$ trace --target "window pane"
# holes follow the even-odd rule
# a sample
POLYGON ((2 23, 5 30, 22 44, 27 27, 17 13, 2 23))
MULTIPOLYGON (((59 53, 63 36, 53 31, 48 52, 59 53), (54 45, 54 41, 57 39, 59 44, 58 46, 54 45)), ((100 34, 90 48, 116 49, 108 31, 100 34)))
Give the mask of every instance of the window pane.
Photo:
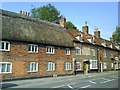
POLYGON ((49 52, 51 53, 52 48, 49 48, 49 52))
POLYGON ((31 51, 34 52, 34 45, 31 45, 32 49, 31 51))
POLYGON ((34 63, 31 63, 31 71, 34 71, 34 63))
POLYGON ((39 47, 35 46, 35 52, 37 52, 37 48, 39 47))
POLYGON ((28 45, 28 51, 31 51, 31 45, 28 45))
POLYGON ((9 43, 6 43, 6 45, 5 49, 8 50, 8 47, 9 43))
POLYGON ((35 62, 34 67, 34 71, 38 70, 37 69, 36 70, 37 66, 35 62))
POLYGON ((7 72, 5 71, 6 69, 6 64, 2 64, 2 72, 7 72))
POLYGON ((10 68, 11 64, 7 64, 7 68, 6 72, 10 72, 10 68))
POLYGON ((5 45, 3 41, 2 43, 2 45, 1 49, 4 49, 5 45))

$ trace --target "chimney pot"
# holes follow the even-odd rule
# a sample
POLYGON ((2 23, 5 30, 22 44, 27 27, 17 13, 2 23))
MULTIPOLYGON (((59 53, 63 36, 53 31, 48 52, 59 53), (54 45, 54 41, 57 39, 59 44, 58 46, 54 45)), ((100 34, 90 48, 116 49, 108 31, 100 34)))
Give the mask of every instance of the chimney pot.
POLYGON ((20 14, 23 14, 23 11, 21 9, 20 14))
POLYGON ((28 13, 28 16, 30 16, 30 13, 28 13))
POLYGON ((25 15, 27 16, 28 13, 26 11, 25 15))
POLYGON ((66 18, 63 16, 62 16, 59 22, 61 26, 64 26, 62 27, 66 28, 66 18))
POLYGON ((110 41, 113 42, 114 42, 113 37, 110 37, 110 41))
POLYGON ((25 12, 23 12, 23 15, 25 15, 25 12))
POLYGON ((97 27, 96 29, 95 27, 94 36, 97 36, 95 37, 100 38, 100 32, 97 27))
POLYGON ((82 27, 82 31, 86 34, 90 33, 89 32, 89 28, 87 24, 87 22, 84 23, 86 24, 82 27))

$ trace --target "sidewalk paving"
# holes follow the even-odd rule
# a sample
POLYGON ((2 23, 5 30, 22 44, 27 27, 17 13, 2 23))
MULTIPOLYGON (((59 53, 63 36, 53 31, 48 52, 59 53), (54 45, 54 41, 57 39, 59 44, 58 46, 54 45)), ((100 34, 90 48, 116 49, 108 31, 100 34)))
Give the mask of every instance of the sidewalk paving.
POLYGON ((26 84, 28 84, 36 82, 42 83, 41 84, 50 82, 54 80, 54 81, 58 82, 64 80, 68 80, 77 79, 79 77, 81 79, 88 78, 86 77, 91 77, 95 76, 108 74, 113 73, 117 73, 120 71, 106 71, 106 72, 92 73, 84 74, 80 74, 68 76, 60 76, 56 77, 42 78, 33 79, 19 80, 13 81, 1 82, 2 85, 5 84, 9 83, 21 85, 26 84))

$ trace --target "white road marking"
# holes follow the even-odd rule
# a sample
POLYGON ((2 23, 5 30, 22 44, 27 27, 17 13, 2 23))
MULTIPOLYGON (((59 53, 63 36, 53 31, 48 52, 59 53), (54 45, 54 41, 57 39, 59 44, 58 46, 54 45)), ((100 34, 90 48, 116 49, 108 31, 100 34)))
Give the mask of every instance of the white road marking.
POLYGON ((106 83, 114 80, 116 79, 111 79, 113 80, 109 80, 101 82, 99 83, 106 83))
POLYGON ((110 79, 100 78, 101 79, 105 80, 109 80, 110 79))
POLYGON ((91 86, 92 85, 89 85, 81 87, 82 88, 86 88, 91 86))
POLYGON ((72 86, 68 85, 67 85, 69 88, 74 89, 72 86))
POLYGON ((51 87, 54 88, 59 88, 64 86, 66 85, 60 85, 62 86, 51 87))
POLYGON ((90 81, 89 80, 90 83, 95 84, 96 84, 96 82, 90 81))

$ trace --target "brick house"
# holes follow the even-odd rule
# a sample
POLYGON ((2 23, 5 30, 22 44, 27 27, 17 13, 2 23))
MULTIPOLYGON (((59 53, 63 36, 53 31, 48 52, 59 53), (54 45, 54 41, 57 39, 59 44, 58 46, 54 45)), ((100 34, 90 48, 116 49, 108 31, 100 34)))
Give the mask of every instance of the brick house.
POLYGON ((36 19, 31 18, 27 16, 3 10, 2 11, 0 14, 0 15, 2 18, 2 35, 0 43, 0 55, 1 53, 0 59, 2 60, 0 63, 0 71, 3 80, 31 78, 36 78, 46 76, 66 75, 72 74, 73 73, 72 68, 73 64, 72 66, 73 48, 73 43, 70 37, 70 36, 65 29, 65 28, 60 25, 36 19))
POLYGON ((120 62, 118 58, 120 55, 120 49, 117 45, 110 40, 111 41, 106 40, 102 38, 101 39, 100 32, 97 27, 96 29, 95 27, 94 34, 94 35, 89 34, 89 27, 86 22, 85 24, 82 28, 82 31, 74 30, 67 29, 69 30, 67 30, 71 37, 74 43, 75 50, 75 54, 74 57, 76 60, 76 73, 80 73, 84 71, 85 69, 84 67, 86 66, 85 62, 87 61, 89 62, 88 67, 88 71, 91 72, 95 71, 102 72, 107 70, 111 70, 120 69, 120 62), (117 48, 115 47, 117 46, 117 48))
POLYGON ((60 21, 60 25, 45 21, 40 20, 38 19, 34 19, 25 15, 18 14, 16 13, 3 10, 1 10, 0 15, 2 18, 2 35, 0 43, 0 59, 2 60, 0 63, 0 73, 2 76, 3 81, 7 80, 20 79, 32 78, 36 78, 50 76, 69 75, 78 73, 82 73, 88 69, 88 72, 100 71, 101 72, 108 70, 112 70, 119 69, 120 67, 120 61, 119 63, 120 55, 120 49, 118 45, 112 42, 112 38, 110 41, 103 39, 100 35, 100 31, 96 28, 94 32, 94 35, 89 34, 89 27, 86 22, 82 29, 82 31, 66 29, 66 21, 65 17, 62 17, 60 21))

